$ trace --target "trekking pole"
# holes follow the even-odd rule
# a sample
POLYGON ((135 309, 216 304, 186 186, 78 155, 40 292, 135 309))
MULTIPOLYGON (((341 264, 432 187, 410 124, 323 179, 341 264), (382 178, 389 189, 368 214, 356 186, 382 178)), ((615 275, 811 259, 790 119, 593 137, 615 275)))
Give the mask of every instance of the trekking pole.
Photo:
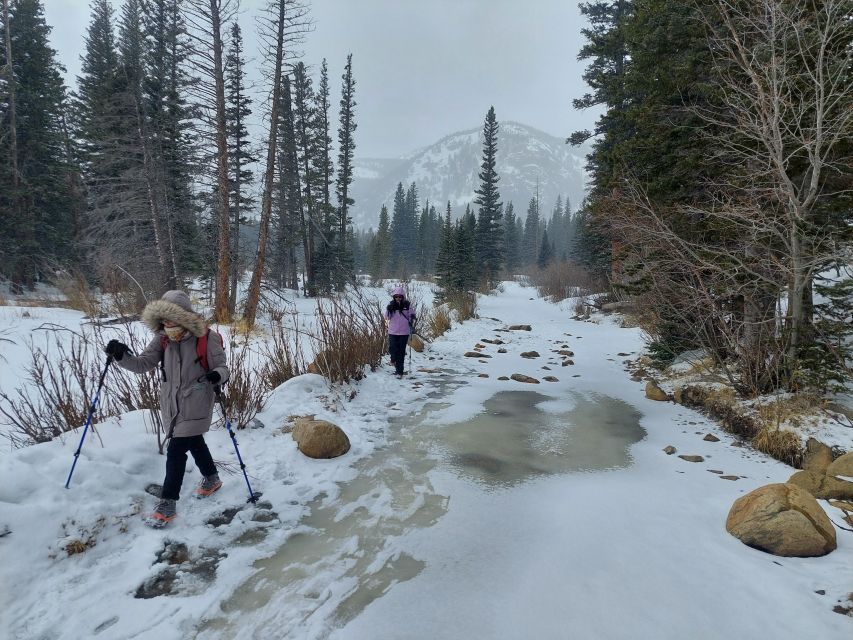
POLYGON ((92 400, 81 438, 79 442, 78 447, 74 454, 74 459, 65 484, 67 490, 70 486, 70 482, 78 460, 88 430, 92 422, 94 413, 96 409, 107 372, 113 359, 113 355, 108 355, 105 366, 101 374, 95 395, 92 400))
POLYGON ((256 503, 259 497, 254 494, 250 484, 245 465, 240 454, 235 434, 233 433, 231 422, 228 416, 221 388, 218 384, 214 390, 221 409, 227 430, 234 446, 237 457, 246 482, 249 494, 247 502, 256 503))

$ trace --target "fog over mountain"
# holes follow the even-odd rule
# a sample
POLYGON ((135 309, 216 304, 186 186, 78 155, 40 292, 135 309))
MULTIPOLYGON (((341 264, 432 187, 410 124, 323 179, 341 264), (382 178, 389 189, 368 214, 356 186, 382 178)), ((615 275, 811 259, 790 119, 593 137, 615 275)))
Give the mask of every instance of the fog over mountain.
MULTIPOLYGON (((392 211, 394 194, 398 181, 407 186, 413 182, 417 183, 421 206, 427 199, 443 212, 449 199, 455 219, 464 212, 465 206, 474 201, 482 155, 482 127, 449 134, 434 144, 397 159, 357 158, 355 165, 355 178, 352 189, 356 205, 351 209, 354 225, 364 228, 376 226, 381 206, 385 203, 392 211)), ((499 184, 502 203, 513 202, 517 215, 524 215, 530 199, 539 191, 542 213, 548 215, 558 195, 570 199, 574 211, 584 196, 585 176, 584 168, 586 149, 570 147, 564 140, 517 122, 500 122, 497 167, 501 179, 499 184)))

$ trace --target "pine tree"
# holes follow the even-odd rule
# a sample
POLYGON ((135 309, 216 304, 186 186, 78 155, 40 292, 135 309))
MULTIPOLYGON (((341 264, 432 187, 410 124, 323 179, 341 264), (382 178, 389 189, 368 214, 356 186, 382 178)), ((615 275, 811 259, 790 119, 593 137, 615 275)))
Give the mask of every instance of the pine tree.
POLYGON ((317 90, 313 95, 312 128, 312 141, 313 149, 311 160, 315 178, 314 185, 316 192, 314 198, 317 222, 317 240, 315 248, 315 282, 318 294, 327 294, 332 290, 333 280, 337 280, 338 258, 337 252, 341 241, 340 232, 331 198, 331 191, 334 169, 331 157, 330 116, 330 106, 327 60, 323 59, 317 90))
POLYGON ((378 229, 374 238, 372 252, 370 258, 370 273, 374 278, 379 279, 385 278, 388 272, 391 258, 391 252, 392 242, 388 211, 386 206, 383 205, 380 212, 379 223, 378 229))
POLYGON ((340 123, 338 133, 338 163, 339 169, 336 188, 338 204, 338 224, 339 246, 336 252, 338 284, 342 283, 345 275, 351 279, 353 270, 351 253, 346 243, 350 221, 349 208, 354 203, 350 189, 353 179, 353 163, 355 147, 354 133, 356 129, 354 92, 356 83, 352 73, 352 53, 347 56, 347 62, 342 80, 340 107, 340 123))
POLYGON ((553 248, 549 240, 547 231, 545 231, 542 236, 542 240, 537 259, 537 265, 540 270, 546 268, 551 264, 553 257, 553 248))
POLYGON ((301 218, 301 229, 303 240, 303 252, 305 267, 305 276, 304 291, 307 296, 316 296, 317 276, 316 251, 316 241, 317 231, 320 227, 318 217, 316 197, 317 189, 317 178, 314 159, 317 150, 313 133, 314 113, 314 93, 312 81, 304 64, 300 62, 293 67, 293 103, 295 134, 303 196, 302 200, 303 210, 301 218))
POLYGON ((241 29, 236 18, 232 23, 230 31, 230 44, 225 63, 226 98, 227 102, 225 113, 228 149, 229 196, 231 227, 230 231, 231 245, 231 266, 230 287, 228 303, 229 312, 233 314, 236 310, 237 294, 240 273, 244 267, 241 261, 240 244, 240 227, 246 220, 246 214, 253 209, 257 201, 251 194, 250 187, 254 179, 254 173, 251 166, 259 160, 252 148, 246 122, 252 114, 251 106, 252 101, 245 88, 245 61, 243 57, 243 42, 241 29))
POLYGON ((278 280, 282 285, 294 289, 298 289, 298 267, 296 250, 301 242, 302 218, 303 213, 302 196, 299 172, 299 160, 296 146, 294 116, 292 106, 292 97, 289 78, 284 75, 283 82, 282 103, 279 133, 277 139, 279 150, 279 168, 276 226, 276 233, 273 253, 276 259, 278 280))
POLYGON ((503 219, 504 225, 504 242, 505 264, 506 270, 511 277, 520 264, 520 244, 522 239, 518 232, 517 221, 514 212, 513 202, 507 203, 503 219))
POLYGON ((480 182, 474 203, 479 206, 477 221, 477 260, 478 266, 489 281, 496 277, 502 264, 501 207, 498 185, 499 178, 496 168, 498 125, 493 105, 486 115, 483 130, 483 151, 481 168, 478 175, 480 182))
POLYGON ((0 189, 0 241, 4 258, 0 267, 0 272, 17 284, 31 286, 41 277, 48 262, 67 266, 72 256, 72 244, 75 234, 75 203, 69 187, 69 172, 77 170, 68 165, 64 131, 65 90, 55 52, 49 45, 50 27, 46 24, 41 0, 13 0, 8 8, 8 23, 5 19, 0 39, 5 45, 0 53, 0 66, 7 67, 8 51, 12 52, 10 71, 4 74, 7 92, 14 90, 14 98, 0 104, 0 153, 3 183, 0 189), (12 136, 12 114, 17 122, 12 136))
POLYGON ((525 266, 531 266, 536 263, 540 246, 540 239, 541 225, 539 213, 539 205, 538 196, 530 200, 525 220, 522 253, 522 264, 525 266))
POLYGON ((477 286, 479 277, 476 248, 477 243, 476 228, 476 218, 469 206, 457 226, 456 243, 456 254, 455 265, 456 271, 453 288, 458 291, 467 291, 477 286))
POLYGON ((444 296, 455 287, 455 279, 458 272, 457 265, 457 251, 456 244, 457 234, 451 219, 452 214, 450 201, 448 201, 444 218, 441 229, 441 238, 435 268, 436 277, 442 288, 442 292, 444 296))

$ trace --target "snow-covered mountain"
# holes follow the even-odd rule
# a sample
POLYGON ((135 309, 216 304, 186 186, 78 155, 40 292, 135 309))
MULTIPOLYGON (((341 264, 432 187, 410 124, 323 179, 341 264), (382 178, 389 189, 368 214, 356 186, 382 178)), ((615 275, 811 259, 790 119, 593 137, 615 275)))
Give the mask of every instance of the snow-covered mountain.
MULTIPOLYGON (((413 182, 417 183, 421 204, 427 199, 443 211, 449 199, 453 208, 454 217, 458 217, 475 197, 482 154, 482 127, 447 135, 434 144, 397 159, 356 159, 352 190, 355 204, 351 211, 354 224, 360 228, 376 227, 381 206, 385 203, 391 212, 396 184, 402 182, 406 186, 413 182)), ((522 124, 508 121, 499 124, 497 167, 500 177, 499 187, 502 203, 513 202, 517 215, 524 215, 530 199, 535 195, 538 183, 542 213, 549 215, 557 196, 569 197, 574 210, 580 203, 584 195, 585 175, 583 168, 586 150, 570 147, 563 140, 522 124)))

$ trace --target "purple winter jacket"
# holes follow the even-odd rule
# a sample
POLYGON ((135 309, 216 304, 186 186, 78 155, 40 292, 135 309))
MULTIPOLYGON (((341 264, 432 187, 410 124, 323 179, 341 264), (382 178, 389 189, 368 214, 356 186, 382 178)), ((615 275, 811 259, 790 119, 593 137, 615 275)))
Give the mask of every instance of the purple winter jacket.
POLYGON ((416 318, 414 304, 410 308, 391 312, 386 309, 385 317, 388 322, 388 331, 389 335, 409 335, 410 331, 410 319, 413 324, 416 318))

